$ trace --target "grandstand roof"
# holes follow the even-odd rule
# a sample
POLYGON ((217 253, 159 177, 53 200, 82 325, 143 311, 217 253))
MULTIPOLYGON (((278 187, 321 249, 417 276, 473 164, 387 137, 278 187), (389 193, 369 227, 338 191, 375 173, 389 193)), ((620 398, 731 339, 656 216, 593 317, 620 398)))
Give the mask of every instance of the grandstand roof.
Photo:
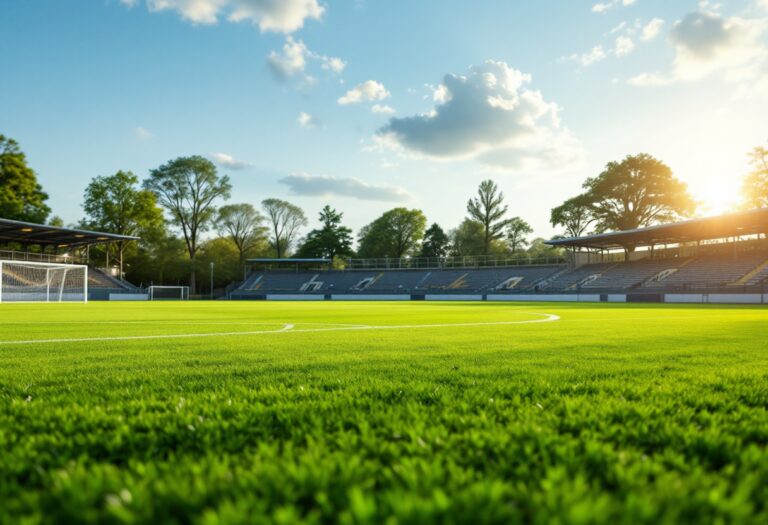
POLYGON ((31 223, 0 218, 0 242, 16 242, 42 246, 75 247, 121 241, 138 240, 138 237, 99 232, 31 223))
POLYGON ((603 249, 616 249, 628 246, 646 246, 664 244, 674 244, 752 235, 760 233, 768 233, 768 207, 753 210, 679 222, 637 229, 546 241, 548 245, 567 247, 581 247, 603 249))

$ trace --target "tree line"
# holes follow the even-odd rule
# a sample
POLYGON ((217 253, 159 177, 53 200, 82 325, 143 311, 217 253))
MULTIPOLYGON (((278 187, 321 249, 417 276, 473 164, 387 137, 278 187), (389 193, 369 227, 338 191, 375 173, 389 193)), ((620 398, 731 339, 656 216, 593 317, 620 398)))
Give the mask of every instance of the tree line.
MULTIPOLYGON (((326 204, 318 214, 318 225, 302 236, 309 222, 302 208, 278 198, 266 198, 257 206, 250 203, 229 203, 233 190, 229 177, 219 173, 213 162, 201 156, 180 157, 153 169, 143 181, 130 170, 93 178, 85 189, 82 207, 85 216, 74 226, 142 238, 139 243, 127 242, 94 248, 91 256, 115 263, 129 281, 137 283, 186 283, 195 291, 199 273, 215 262, 217 287, 242 278, 244 261, 251 257, 294 257, 331 259, 338 267, 346 257, 383 258, 493 255, 539 257, 560 253, 543 243, 544 239, 528 239, 534 230, 523 218, 511 215, 503 193, 492 179, 481 181, 475 195, 466 202, 466 218, 455 228, 447 231, 437 223, 429 224, 422 210, 395 207, 361 228, 355 239, 353 231, 343 224, 343 213, 326 204)), ((584 181, 582 192, 552 209, 549 222, 567 237, 650 226, 692 216, 698 207, 687 188, 664 163, 643 152, 606 165, 601 173, 584 181)), ((62 225, 46 204, 47 197, 16 141, 0 134, 0 217, 24 221, 62 225)), ((744 208, 768 207, 768 149, 759 146, 750 153, 752 170, 743 182, 744 208)))

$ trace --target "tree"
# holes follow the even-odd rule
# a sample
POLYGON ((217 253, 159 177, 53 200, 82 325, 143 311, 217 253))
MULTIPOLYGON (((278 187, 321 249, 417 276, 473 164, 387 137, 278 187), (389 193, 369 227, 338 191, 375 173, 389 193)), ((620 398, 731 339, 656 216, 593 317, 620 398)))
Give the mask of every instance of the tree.
POLYGON ((490 253, 491 243, 495 240, 501 239, 503 236, 504 229, 508 221, 504 219, 507 212, 508 207, 503 203, 504 199, 503 194, 493 180, 486 180, 480 183, 477 197, 473 198, 468 201, 467 208, 470 218, 482 224, 483 228, 483 255, 487 255, 490 253))
POLYGON ((484 229, 482 223, 471 219, 467 218, 456 228, 450 232, 450 246, 451 254, 455 256, 472 256, 479 255, 483 250, 484 229))
POLYGON ((433 258, 438 257, 443 257, 447 255, 450 243, 450 239, 443 229, 437 224, 437 223, 433 223, 425 232, 419 257, 429 257, 433 258))
POLYGON ((586 199, 582 196, 578 196, 567 200, 559 206, 551 210, 550 222, 553 227, 562 226, 569 237, 579 237, 585 234, 590 225, 596 220, 586 199))
POLYGON ((44 224, 51 210, 45 203, 49 196, 42 189, 33 170, 27 165, 26 156, 20 149, 16 141, 0 134, 0 217, 8 219, 44 224))
POLYGON ((514 217, 507 222, 507 242, 512 254, 516 253, 518 249, 522 249, 528 244, 526 236, 533 233, 533 228, 526 221, 519 217, 514 217))
POLYGON ((674 177, 670 168, 660 161, 647 154, 642 153, 634 156, 627 156, 622 162, 609 162, 602 173, 596 177, 587 179, 583 186, 586 191, 583 196, 596 220, 599 231, 636 229, 654 224, 670 222, 692 215, 696 208, 696 203, 688 193, 687 185, 674 177))
POLYGON ((305 257, 333 259, 337 257, 349 257, 353 254, 352 245, 353 241, 351 229, 340 224, 344 215, 327 205, 319 212, 319 219, 322 225, 321 229, 314 229, 307 236, 296 254, 301 257, 305 257))
POLYGON ((177 158, 151 171, 148 179, 144 181, 144 187, 156 194, 160 204, 170 213, 173 223, 180 227, 185 241, 190 261, 190 278, 189 283, 191 294, 196 292, 196 257, 200 234, 209 228, 216 214, 215 201, 230 198, 231 186, 228 176, 219 177, 216 168, 212 162, 200 156, 177 158))
POLYGON ((426 218, 420 209, 395 208, 386 212, 376 220, 362 228, 359 234, 359 247, 358 254, 362 257, 377 258, 381 257, 400 258, 414 254, 419 246, 419 242, 424 236, 426 225, 426 218))
POLYGON ((289 251, 298 233, 299 229, 307 224, 307 220, 302 209, 286 201, 274 198, 270 198, 262 201, 262 206, 271 227, 272 234, 270 240, 278 258, 284 257, 289 251))
POLYGON ((238 252, 238 259, 241 267, 244 261, 245 254, 257 246, 266 237, 268 229, 264 225, 265 218, 250 203, 224 205, 219 208, 215 224, 221 236, 225 236, 233 242, 238 252))
POLYGON ((744 207, 749 209, 754 208, 768 207, 768 148, 762 147, 756 147, 750 154, 750 159, 753 170, 745 179, 742 188, 742 192, 744 199, 744 207))
MULTIPOLYGON (((151 191, 140 188, 138 177, 131 172, 119 171, 113 175, 95 177, 85 189, 83 208, 87 217, 80 222, 85 227, 126 236, 156 236, 163 230, 164 222, 162 211, 157 205, 157 198, 151 191)), ((117 246, 120 275, 123 276, 124 266, 124 253, 129 241, 117 241, 117 246)))

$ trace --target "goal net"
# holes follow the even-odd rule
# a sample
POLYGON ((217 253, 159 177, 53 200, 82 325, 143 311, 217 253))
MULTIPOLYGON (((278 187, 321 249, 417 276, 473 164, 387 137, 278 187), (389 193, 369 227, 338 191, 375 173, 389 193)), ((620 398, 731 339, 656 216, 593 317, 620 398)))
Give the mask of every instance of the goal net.
POLYGON ((0 303, 5 302, 87 302, 88 288, 88 270, 86 265, 77 265, 20 261, 0 261, 0 303))
POLYGON ((159 300, 189 300, 189 286, 150 286, 148 290, 149 298, 150 301, 159 300))

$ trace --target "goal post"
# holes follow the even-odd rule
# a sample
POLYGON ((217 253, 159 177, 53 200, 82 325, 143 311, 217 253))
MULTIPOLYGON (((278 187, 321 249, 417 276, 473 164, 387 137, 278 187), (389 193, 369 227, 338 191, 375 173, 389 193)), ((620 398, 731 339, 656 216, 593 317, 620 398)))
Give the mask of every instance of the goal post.
POLYGON ((153 285, 148 288, 149 301, 162 300, 189 300, 189 286, 157 286, 153 285))
POLYGON ((0 260, 0 303, 23 302, 80 302, 87 303, 88 297, 88 269, 86 265, 81 265, 19 261, 0 260))

